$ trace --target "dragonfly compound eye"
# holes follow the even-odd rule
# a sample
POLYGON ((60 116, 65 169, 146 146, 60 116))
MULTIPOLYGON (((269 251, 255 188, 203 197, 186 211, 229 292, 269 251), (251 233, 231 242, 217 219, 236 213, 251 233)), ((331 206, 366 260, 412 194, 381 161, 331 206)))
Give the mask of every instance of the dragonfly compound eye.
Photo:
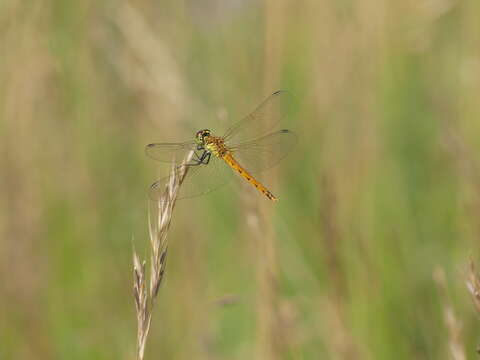
POLYGON ((206 129, 204 130, 198 131, 197 134, 197 138, 202 139, 208 136, 210 136, 210 130, 206 129))

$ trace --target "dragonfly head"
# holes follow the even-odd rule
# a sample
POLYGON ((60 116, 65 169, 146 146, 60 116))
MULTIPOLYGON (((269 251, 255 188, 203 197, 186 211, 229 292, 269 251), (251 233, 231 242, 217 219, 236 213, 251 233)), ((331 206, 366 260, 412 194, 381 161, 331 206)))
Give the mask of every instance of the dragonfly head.
POLYGON ((195 142, 196 140, 197 144, 201 145, 205 144, 205 137, 207 137, 211 135, 210 130, 206 129, 202 130, 201 130, 196 133, 196 137, 195 142))

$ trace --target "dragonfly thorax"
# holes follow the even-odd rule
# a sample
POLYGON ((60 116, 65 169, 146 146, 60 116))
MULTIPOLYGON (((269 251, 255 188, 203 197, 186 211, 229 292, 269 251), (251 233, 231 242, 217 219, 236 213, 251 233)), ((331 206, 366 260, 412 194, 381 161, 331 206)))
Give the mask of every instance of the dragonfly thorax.
POLYGON ((227 151, 226 147, 224 143, 223 138, 219 137, 211 136, 209 136, 205 138, 205 142, 204 147, 205 149, 213 154, 218 157, 223 157, 227 151))
POLYGON ((223 138, 211 135, 211 130, 205 129, 197 132, 196 135, 196 142, 199 147, 199 149, 203 149, 209 152, 218 157, 221 157, 225 154, 227 150, 224 143, 223 138))

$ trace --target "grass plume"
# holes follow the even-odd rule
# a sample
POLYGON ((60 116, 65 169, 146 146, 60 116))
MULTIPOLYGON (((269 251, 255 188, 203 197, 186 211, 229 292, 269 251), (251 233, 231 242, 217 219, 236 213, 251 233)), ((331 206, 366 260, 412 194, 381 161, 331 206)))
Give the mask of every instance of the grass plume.
POLYGON ((137 360, 142 360, 144 357, 145 348, 150 328, 153 311, 166 268, 166 264, 168 248, 168 241, 167 237, 171 222, 173 210, 175 206, 179 190, 188 172, 188 168, 185 164, 190 160, 192 154, 191 152, 180 166, 174 166, 171 172, 169 180, 162 195, 153 205, 149 211, 150 262, 150 269, 149 278, 147 281, 146 266, 146 260, 141 261, 134 248, 133 251, 134 291, 134 295, 137 317, 137 360))

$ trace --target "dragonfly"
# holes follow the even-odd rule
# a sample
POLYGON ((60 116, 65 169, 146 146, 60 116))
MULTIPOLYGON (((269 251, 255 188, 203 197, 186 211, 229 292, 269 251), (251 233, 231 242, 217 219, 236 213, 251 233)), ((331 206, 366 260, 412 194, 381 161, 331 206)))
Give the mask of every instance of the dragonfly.
MULTIPOLYGON (((173 143, 153 143, 146 145, 145 151, 148 157, 161 162, 171 163, 191 154, 189 162, 179 166, 188 166, 188 173, 182 184, 178 199, 189 198, 205 194, 217 189, 228 182, 235 173, 245 180, 268 199, 274 201, 279 200, 258 178, 259 174, 275 165, 287 155, 297 142, 296 136, 292 131, 285 129, 272 131, 284 117, 284 105, 289 96, 288 92, 280 90, 275 92, 268 97, 251 113, 235 123, 221 136, 217 136, 209 129, 200 130, 196 132, 194 139, 185 142, 173 143)), ((152 200, 159 200, 170 178, 166 177, 157 181, 150 186, 149 195, 152 200)))

